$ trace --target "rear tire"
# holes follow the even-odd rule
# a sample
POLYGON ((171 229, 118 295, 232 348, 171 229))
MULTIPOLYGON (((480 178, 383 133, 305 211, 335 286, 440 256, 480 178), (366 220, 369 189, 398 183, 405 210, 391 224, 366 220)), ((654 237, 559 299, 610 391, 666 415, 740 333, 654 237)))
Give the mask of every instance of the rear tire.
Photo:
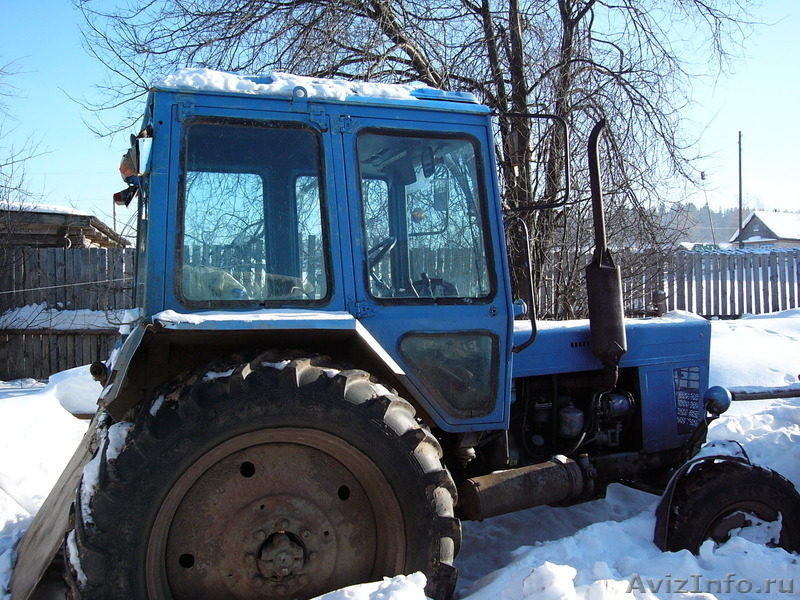
POLYGON ((415 420, 412 406, 359 370, 340 371, 322 357, 287 357, 270 352, 249 361, 220 360, 160 394, 127 425, 117 424, 99 434, 105 437, 77 495, 74 530, 66 543, 76 598, 87 600, 145 598, 150 600, 284 598, 309 598, 334 589, 402 573, 423 572, 428 579, 427 596, 444 600, 454 591, 456 572, 452 564, 461 542, 460 524, 453 516, 455 486, 440 461, 441 450, 435 438, 415 420))
POLYGON ((777 473, 765 468, 733 462, 699 464, 678 486, 671 506, 667 550, 674 552, 685 548, 697 554, 701 545, 709 538, 720 544, 729 539, 732 531, 744 527, 759 526, 758 522, 771 523, 781 519, 780 539, 767 545, 781 547, 791 552, 800 552, 800 496, 792 483, 777 473))

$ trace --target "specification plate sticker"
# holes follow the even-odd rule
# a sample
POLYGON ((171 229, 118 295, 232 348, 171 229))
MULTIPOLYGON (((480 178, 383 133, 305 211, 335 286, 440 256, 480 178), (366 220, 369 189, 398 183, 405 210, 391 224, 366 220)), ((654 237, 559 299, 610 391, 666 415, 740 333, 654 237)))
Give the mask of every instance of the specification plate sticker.
POLYGON ((695 366, 676 369, 673 371, 674 387, 676 402, 676 417, 678 434, 684 434, 691 433, 695 430, 701 419, 700 374, 700 368, 695 366))

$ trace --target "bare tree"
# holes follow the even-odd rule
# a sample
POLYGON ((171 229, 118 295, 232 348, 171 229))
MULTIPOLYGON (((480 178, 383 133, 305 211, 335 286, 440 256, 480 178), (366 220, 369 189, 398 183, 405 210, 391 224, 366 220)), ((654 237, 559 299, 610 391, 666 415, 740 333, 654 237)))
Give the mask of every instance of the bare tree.
MULTIPOLYGON (((663 251, 676 239, 674 230, 663 226, 660 207, 684 197, 683 186, 695 184, 695 149, 684 115, 691 102, 691 83, 694 77, 719 75, 747 35, 750 23, 745 0, 256 0, 131 0, 124 8, 108 10, 95 0, 73 0, 86 17, 86 49, 112 69, 112 79, 104 84, 107 106, 115 106, 143 92, 152 78, 176 67, 197 66, 252 72, 283 70, 309 75, 392 82, 421 81, 440 88, 471 91, 497 112, 512 115, 498 121, 497 153, 505 208, 513 210, 534 204, 551 208, 523 214, 531 230, 535 285, 541 288, 546 274, 555 273, 553 297, 559 300, 545 310, 561 318, 582 314, 584 303, 577 291, 583 264, 592 243, 585 204, 589 180, 582 162, 575 162, 572 196, 561 206, 565 166, 563 155, 566 140, 543 125, 517 115, 530 112, 548 112, 566 121, 574 132, 569 149, 573 156, 582 157, 586 136, 594 121, 604 116, 610 124, 602 150, 612 246, 663 251)), ((522 287, 527 277, 519 235, 510 235, 514 281, 522 287)))

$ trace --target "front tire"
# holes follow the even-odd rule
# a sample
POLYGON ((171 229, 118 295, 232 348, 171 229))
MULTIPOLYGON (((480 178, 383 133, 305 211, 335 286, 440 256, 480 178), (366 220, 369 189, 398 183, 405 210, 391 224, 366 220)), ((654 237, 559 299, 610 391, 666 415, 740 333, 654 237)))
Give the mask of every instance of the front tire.
POLYGON ((673 551, 687 549, 697 554, 702 544, 709 539, 721 544, 728 540, 735 531, 748 527, 757 528, 780 520, 780 530, 773 540, 764 540, 768 545, 781 547, 791 552, 800 552, 800 496, 792 483, 774 471, 753 465, 730 462, 715 463, 711 462, 701 464, 688 474, 676 490, 671 507, 666 550, 673 551))
POLYGON ((435 438, 415 420, 413 407, 361 370, 340 371, 322 357, 288 357, 267 353, 249 361, 218 361, 160 395, 133 419, 123 445, 107 440, 98 449, 96 490, 86 476, 79 492, 72 544, 67 544, 77 597, 85 599, 146 598, 150 600, 284 598, 309 598, 340 587, 420 570, 428 577, 427 595, 442 599, 450 596, 456 580, 452 563, 460 543, 460 525, 453 515, 455 487, 440 461, 441 450, 435 438))

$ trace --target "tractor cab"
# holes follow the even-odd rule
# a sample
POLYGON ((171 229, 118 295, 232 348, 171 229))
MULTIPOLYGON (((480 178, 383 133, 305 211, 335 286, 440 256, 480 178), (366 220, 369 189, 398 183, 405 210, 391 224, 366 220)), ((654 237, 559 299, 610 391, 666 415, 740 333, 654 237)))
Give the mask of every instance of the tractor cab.
MULTIPOLYGON (((351 359, 354 352, 363 358, 364 348, 347 348, 355 331, 380 367, 439 426, 450 431, 503 427, 509 417, 510 369, 505 368, 512 344, 512 306, 489 111, 468 94, 442 92, 419 85, 407 86, 330 82, 279 74, 253 78, 224 74, 227 84, 190 75, 168 80, 152 91, 138 144, 148 138, 150 163, 128 165, 139 190, 140 236, 137 290, 145 318, 162 323, 177 315, 188 315, 219 331, 219 342, 240 334, 243 327, 273 331, 288 328, 320 331, 323 314, 337 314, 336 333, 308 334, 303 347, 351 359), (208 325, 221 310, 228 313, 224 326, 208 325), (231 92, 249 86, 250 93, 231 92)), ((190 323, 166 326, 190 330, 190 323)))

